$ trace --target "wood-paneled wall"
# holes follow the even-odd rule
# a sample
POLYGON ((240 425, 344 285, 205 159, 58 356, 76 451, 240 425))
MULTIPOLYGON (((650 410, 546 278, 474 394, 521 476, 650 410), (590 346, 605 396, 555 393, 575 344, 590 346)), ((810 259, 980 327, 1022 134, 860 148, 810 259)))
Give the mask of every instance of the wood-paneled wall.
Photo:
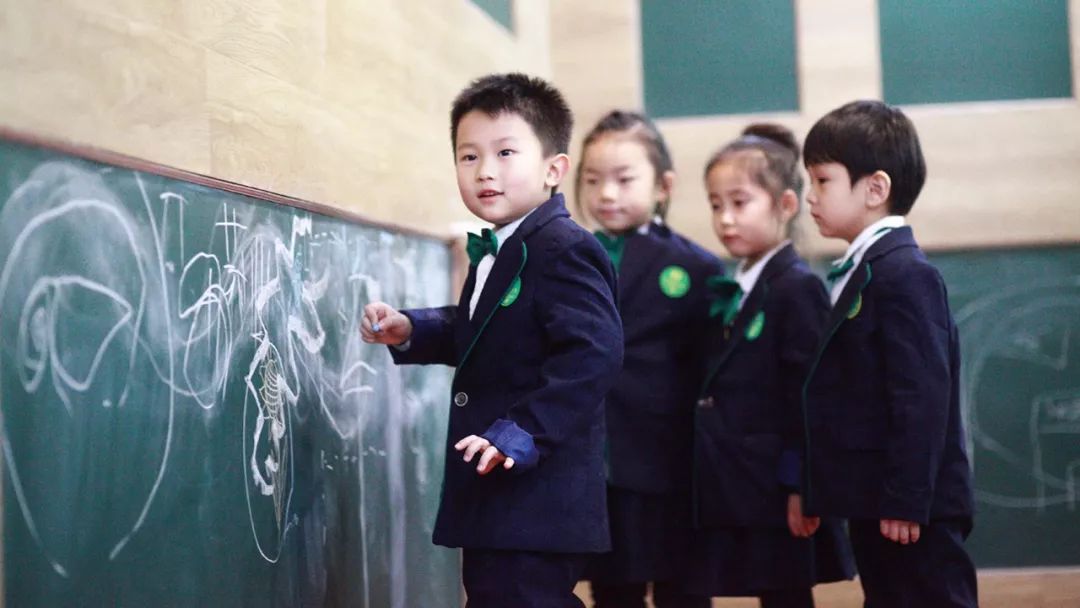
POLYGON ((547 1, 518 2, 514 8, 516 33, 509 32, 469 0, 265 0, 201 0, 182 2, 127 0, 0 1, 0 124, 19 130, 103 148, 198 173, 356 211, 371 218, 444 234, 453 222, 470 219, 458 196, 450 153, 448 115, 452 98, 471 78, 493 71, 521 70, 543 76, 551 75, 547 1))
MULTIPOLYGON (((929 167, 929 180, 910 217, 922 245, 935 249, 991 247, 1017 243, 1080 242, 1080 107, 1075 90, 1080 82, 1080 0, 1070 0, 1074 98, 1066 100, 915 106, 905 109, 919 130, 929 167)), ((721 251, 709 222, 701 172, 708 157, 752 121, 767 120, 786 124, 801 139, 821 115, 855 98, 881 98, 881 84, 876 3, 863 0, 795 0, 798 75, 801 110, 796 113, 704 117, 659 120, 680 174, 670 219, 673 226, 710 248, 721 251)), ((583 4, 569 0, 552 0, 552 61, 555 82, 566 92, 579 118, 578 136, 613 107, 643 108, 638 1, 618 0, 583 4)), ((826 255, 844 251, 842 241, 821 239, 805 214, 800 229, 802 250, 809 255, 826 255)), ((716 83, 720 86, 738 87, 739 83, 716 83)))

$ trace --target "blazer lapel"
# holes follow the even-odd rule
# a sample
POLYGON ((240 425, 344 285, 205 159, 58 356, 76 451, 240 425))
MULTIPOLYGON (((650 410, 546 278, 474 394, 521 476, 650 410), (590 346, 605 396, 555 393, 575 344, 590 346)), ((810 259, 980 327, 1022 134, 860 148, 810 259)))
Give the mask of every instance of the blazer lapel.
POLYGON ((462 343, 468 345, 458 361, 458 371, 464 365, 469 355, 493 316, 497 313, 503 300, 519 278, 527 262, 527 248, 521 238, 516 233, 501 247, 482 291, 472 318, 468 324, 468 331, 462 343))
POLYGON ((525 242, 529 236, 551 221, 560 217, 569 217, 562 194, 558 193, 535 209, 499 249, 495 261, 484 285, 471 320, 468 314, 468 304, 475 286, 475 268, 470 269, 470 276, 463 291, 459 311, 459 324, 456 335, 457 343, 460 354, 455 375, 460 371, 491 319, 497 312, 503 299, 521 276, 527 261, 527 248, 525 242))
POLYGON ((774 255, 766 265, 758 279, 743 303, 730 328, 724 328, 724 346, 709 360, 706 377, 701 392, 704 393, 718 371, 745 337, 749 326, 762 310, 767 298, 769 280, 799 260, 793 246, 789 244, 774 255))
POLYGON ((469 304, 475 287, 477 267, 471 265, 459 299, 457 314, 455 320, 454 334, 455 338, 456 359, 460 364, 470 343, 473 332, 472 327, 472 322, 469 315, 469 304))
POLYGON ((848 319, 849 314, 853 307, 861 301, 862 293, 871 280, 872 274, 870 262, 866 261, 865 257, 853 271, 840 296, 830 312, 825 328, 824 337, 818 349, 818 359, 841 324, 848 319))
POLYGON ((654 236, 650 234, 641 234, 634 233, 627 235, 625 247, 620 265, 618 269, 619 302, 631 301, 627 295, 637 289, 643 278, 648 276, 655 264, 656 257, 655 252, 654 236))
MULTIPOLYGON (((711 339, 723 339, 723 346, 715 355, 709 358, 705 380, 701 390, 703 394, 720 369, 744 337, 747 327, 762 309, 768 292, 768 286, 764 281, 759 280, 744 301, 730 328, 724 327, 717 331, 710 332, 711 339)), ((714 326, 721 327, 718 319, 714 326)))
POLYGON ((913 237, 911 227, 904 226, 891 230, 876 241, 865 251, 858 267, 854 269, 844 289, 830 313, 826 327, 826 331, 819 352, 823 351, 827 343, 841 324, 851 316, 852 309, 861 305, 862 292, 872 279, 872 265, 875 260, 892 251, 899 248, 916 246, 913 237))
POLYGON ((766 284, 775 276, 800 261, 793 245, 789 243, 775 254, 766 265, 762 272, 759 282, 765 282, 766 284))

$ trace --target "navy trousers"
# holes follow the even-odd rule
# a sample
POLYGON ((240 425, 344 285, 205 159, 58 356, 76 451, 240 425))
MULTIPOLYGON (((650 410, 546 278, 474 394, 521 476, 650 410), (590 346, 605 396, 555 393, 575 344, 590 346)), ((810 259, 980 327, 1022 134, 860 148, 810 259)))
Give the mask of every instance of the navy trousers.
POLYGON ((976 608, 978 604, 975 568, 963 545, 964 541, 971 529, 970 520, 937 520, 921 528, 919 541, 913 544, 902 545, 885 538, 880 532, 879 520, 850 520, 849 533, 861 583, 864 591, 866 608, 976 608))
POLYGON ((466 608, 583 608, 583 603, 573 594, 574 587, 582 575, 590 556, 583 554, 571 554, 479 549, 464 549, 463 554, 462 577, 467 599, 466 608))
MULTIPOLYGON (((593 582, 591 585, 594 603, 594 608, 646 608, 645 599, 648 583, 628 583, 613 585, 593 582)), ((655 582, 653 586, 653 603, 656 608, 708 608, 711 604, 710 598, 706 597, 687 595, 675 583, 655 582)))

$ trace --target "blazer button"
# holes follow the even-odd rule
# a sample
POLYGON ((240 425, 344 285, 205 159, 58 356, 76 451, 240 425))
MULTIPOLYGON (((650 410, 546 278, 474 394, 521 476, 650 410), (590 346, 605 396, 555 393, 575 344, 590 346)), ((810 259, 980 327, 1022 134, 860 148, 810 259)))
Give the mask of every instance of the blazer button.
POLYGON ((711 396, 697 400, 697 406, 700 408, 712 408, 714 405, 714 400, 712 396, 711 396))
POLYGON ((464 407, 468 402, 468 397, 467 393, 463 392, 459 392, 455 394, 453 400, 455 405, 459 407, 464 407))

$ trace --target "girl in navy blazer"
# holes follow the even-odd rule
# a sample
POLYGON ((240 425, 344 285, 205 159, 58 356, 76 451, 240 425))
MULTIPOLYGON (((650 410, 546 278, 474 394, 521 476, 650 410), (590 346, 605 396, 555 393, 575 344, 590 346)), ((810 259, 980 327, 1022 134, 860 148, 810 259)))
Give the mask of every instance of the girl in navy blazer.
POLYGON ((853 576, 850 552, 839 524, 803 516, 799 485, 801 391, 807 368, 829 310, 829 300, 821 282, 796 253, 788 237, 792 220, 798 215, 802 180, 798 167, 799 148, 790 131, 777 125, 752 125, 743 135, 717 152, 706 166, 705 180, 716 233, 727 250, 740 261, 733 278, 718 276, 710 279, 710 322, 704 335, 708 353, 704 359, 705 375, 696 409, 694 444, 694 516, 701 530, 695 537, 686 590, 702 595, 757 595, 765 608, 814 606, 811 588, 817 582, 841 580, 853 576))
POLYGON ((616 110, 603 118, 585 138, 578 173, 578 203, 601 228, 597 235, 617 269, 619 309, 624 331, 624 367, 606 401, 608 506, 613 551, 594 560, 587 572, 596 607, 642 608, 651 581, 653 601, 658 608, 708 607, 709 596, 688 596, 674 583, 682 573, 690 533, 689 462, 691 456, 693 401, 701 381, 699 341, 695 339, 706 319, 705 278, 723 270, 718 258, 669 229, 663 222, 674 179, 671 160, 661 135, 644 115, 616 110))

